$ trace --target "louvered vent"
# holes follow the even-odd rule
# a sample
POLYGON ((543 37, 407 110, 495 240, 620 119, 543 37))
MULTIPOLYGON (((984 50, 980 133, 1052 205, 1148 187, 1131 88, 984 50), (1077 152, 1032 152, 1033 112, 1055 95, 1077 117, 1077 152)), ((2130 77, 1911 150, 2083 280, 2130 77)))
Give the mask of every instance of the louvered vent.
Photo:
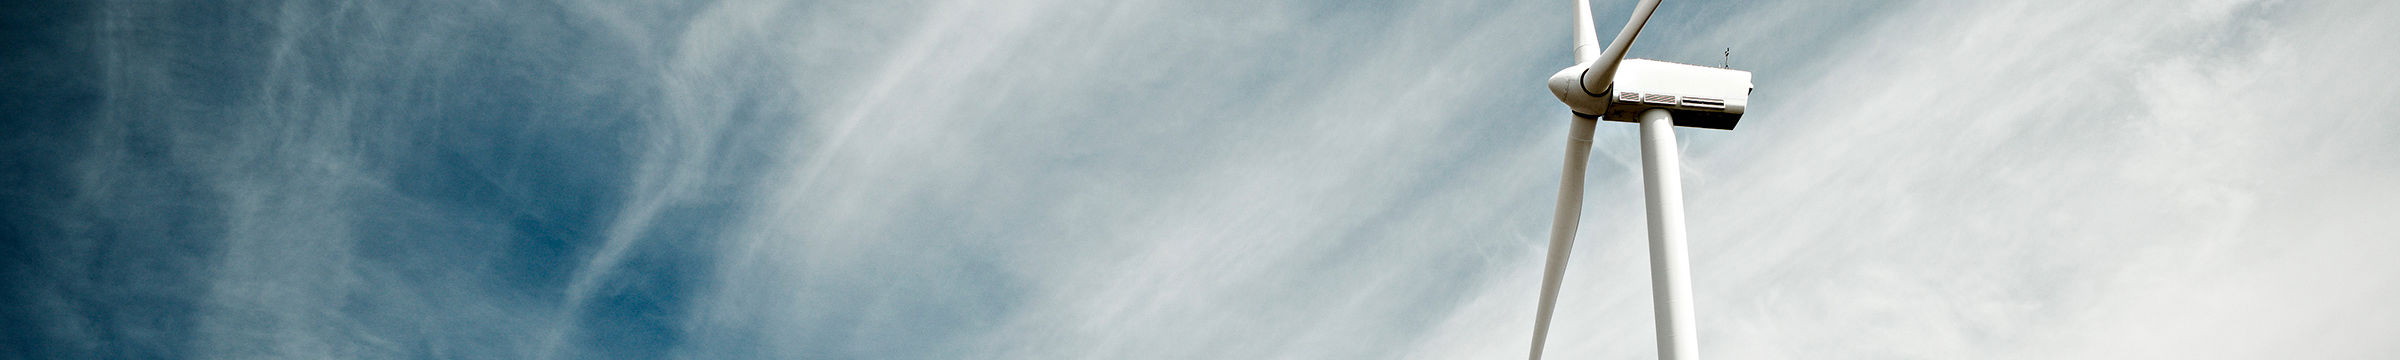
POLYGON ((1682 106, 1689 107, 1711 109, 1724 109, 1725 105, 1724 101, 1717 99, 1690 97, 1684 97, 1681 102, 1682 106))
POLYGON ((1620 92, 1616 94, 1616 100, 1623 102, 1638 103, 1642 96, 1642 94, 1631 92, 1620 92))
POLYGON ((1642 97, 1642 101, 1647 103, 1663 105, 1673 105, 1677 104, 1677 97, 1671 95, 1657 94, 1650 94, 1642 97))

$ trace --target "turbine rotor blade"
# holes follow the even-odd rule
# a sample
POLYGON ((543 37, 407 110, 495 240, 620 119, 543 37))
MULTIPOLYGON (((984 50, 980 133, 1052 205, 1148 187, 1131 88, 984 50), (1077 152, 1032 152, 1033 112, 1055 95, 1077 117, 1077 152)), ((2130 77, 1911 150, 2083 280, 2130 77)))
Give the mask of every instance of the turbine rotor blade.
POLYGON ((1599 54, 1594 66, 1588 67, 1583 77, 1583 82, 1586 93, 1598 96, 1610 86, 1619 62, 1624 58, 1630 46, 1662 0, 1640 0, 1627 23, 1610 45, 1599 54))
POLYGON ((1582 203, 1585 172, 1597 119, 1571 115, 1571 130, 1568 136, 1567 146, 1549 246, 1546 257, 1541 293, 1538 304, 1530 355, 1530 360, 1539 360, 1542 354, 1550 321, 1579 223, 1582 203))
POLYGON ((1575 0, 1575 25, 1573 34, 1575 63, 1579 64, 1591 62, 1599 58, 1601 49, 1597 40, 1596 28, 1592 16, 1589 0, 1575 0))

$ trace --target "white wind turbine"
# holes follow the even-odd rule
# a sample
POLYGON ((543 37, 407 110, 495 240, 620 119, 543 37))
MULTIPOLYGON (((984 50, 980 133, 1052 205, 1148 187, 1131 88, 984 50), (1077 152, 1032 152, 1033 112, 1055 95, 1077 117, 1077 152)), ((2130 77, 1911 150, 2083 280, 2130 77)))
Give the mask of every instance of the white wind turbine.
POLYGON ((1588 0, 1575 0, 1574 65, 1555 74, 1548 81, 1548 88, 1572 110, 1571 125, 1529 358, 1540 360, 1557 295, 1580 218, 1584 175, 1595 125, 1600 120, 1640 123, 1654 305, 1660 359, 1697 360, 1697 341, 1691 297, 1677 152, 1672 127, 1676 125, 1731 130, 1744 112, 1752 85, 1749 72, 1622 57, 1661 0, 1640 0, 1624 28, 1607 48, 1599 49, 1588 0), (1678 125, 1677 116, 1687 121, 1678 125))

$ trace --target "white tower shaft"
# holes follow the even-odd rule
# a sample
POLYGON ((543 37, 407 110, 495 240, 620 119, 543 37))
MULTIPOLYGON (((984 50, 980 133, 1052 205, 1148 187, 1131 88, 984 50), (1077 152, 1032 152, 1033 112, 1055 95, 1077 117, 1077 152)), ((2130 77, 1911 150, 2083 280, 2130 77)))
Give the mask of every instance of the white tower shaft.
POLYGON ((1691 291, 1683 205, 1681 193, 1679 155, 1673 130, 1674 122, 1667 109, 1648 109, 1639 117, 1642 150, 1654 307, 1659 357, 1663 360, 1698 360, 1696 327, 1691 291))

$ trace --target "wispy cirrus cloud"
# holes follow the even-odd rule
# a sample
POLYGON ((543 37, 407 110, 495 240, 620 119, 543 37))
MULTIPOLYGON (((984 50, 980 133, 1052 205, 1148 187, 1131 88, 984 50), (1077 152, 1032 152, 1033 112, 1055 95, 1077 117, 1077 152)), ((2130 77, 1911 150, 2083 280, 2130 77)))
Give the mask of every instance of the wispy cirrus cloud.
MULTIPOLYGON (((104 3, 40 36, 92 46, 13 47, 89 63, 90 72, 10 70, 70 86, 8 90, 64 106, 8 105, 65 125, 11 134, 9 198, 10 267, 8 349, 32 357, 113 357, 1284 358, 1478 358, 1522 354, 1527 340, 1565 115, 1538 83, 1567 62, 1567 5, 1456 0, 1383 4, 1035 0, 842 3, 727 1, 668 6, 608 4, 104 3)), ((1713 357, 2368 357, 2391 352, 2395 267, 2385 263, 2396 176, 2395 72, 2380 70, 2400 7, 2369 1, 2223 1, 2045 4, 1896 1, 1801 3, 1668 2, 1633 55, 1705 65, 1725 61, 1759 75, 1755 110, 1739 131, 1683 131, 1703 349, 1713 357)), ((1648 358, 1653 348, 1634 141, 1630 126, 1601 128, 1587 211, 1549 353, 1566 357, 1648 358)), ((1623 18, 1624 3, 1600 1, 1601 26, 1623 18)))

